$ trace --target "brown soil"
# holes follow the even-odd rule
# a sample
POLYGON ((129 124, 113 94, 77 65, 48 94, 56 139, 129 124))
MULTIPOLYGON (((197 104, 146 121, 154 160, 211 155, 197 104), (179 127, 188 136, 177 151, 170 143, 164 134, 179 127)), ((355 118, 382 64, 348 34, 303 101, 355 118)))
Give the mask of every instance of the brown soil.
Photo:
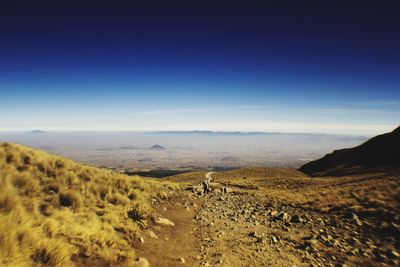
MULTIPOLYGON (((153 224, 150 228, 158 238, 151 237, 149 231, 143 231, 144 244, 139 241, 135 244, 135 250, 140 257, 145 257, 149 262, 151 266, 178 266, 182 265, 180 258, 184 258, 188 266, 194 266, 196 263, 196 253, 200 248, 200 237, 195 224, 192 220, 196 214, 195 208, 192 206, 193 201, 189 204, 190 198, 184 195, 167 200, 158 200, 155 204, 155 208, 162 218, 166 218, 173 222, 176 226, 168 226, 153 224)), ((196 201, 197 204, 202 201, 196 201)))
POLYGON ((143 244, 137 244, 137 254, 148 259, 151 266, 383 266, 396 266, 400 265, 399 254, 399 241, 400 229, 399 210, 400 180, 398 176, 379 173, 348 177, 310 178, 294 170, 286 169, 264 169, 258 168, 232 171, 212 174, 215 183, 211 184, 215 190, 209 196, 201 196, 199 186, 206 173, 198 173, 173 177, 168 180, 179 181, 187 186, 179 197, 166 201, 158 202, 156 206, 161 217, 165 217, 174 222, 176 226, 150 226, 159 238, 155 239, 146 236, 143 244), (221 193, 219 188, 225 185, 230 189, 228 194, 221 193), (180 260, 181 256, 186 261, 184 265, 180 260))

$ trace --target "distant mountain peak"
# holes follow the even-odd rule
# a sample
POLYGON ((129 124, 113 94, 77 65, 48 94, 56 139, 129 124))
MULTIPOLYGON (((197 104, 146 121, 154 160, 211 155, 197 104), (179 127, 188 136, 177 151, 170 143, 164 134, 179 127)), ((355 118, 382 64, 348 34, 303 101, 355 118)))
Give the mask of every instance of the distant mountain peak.
POLYGON ((165 150, 166 148, 158 144, 156 144, 152 146, 151 145, 150 149, 155 150, 165 150))

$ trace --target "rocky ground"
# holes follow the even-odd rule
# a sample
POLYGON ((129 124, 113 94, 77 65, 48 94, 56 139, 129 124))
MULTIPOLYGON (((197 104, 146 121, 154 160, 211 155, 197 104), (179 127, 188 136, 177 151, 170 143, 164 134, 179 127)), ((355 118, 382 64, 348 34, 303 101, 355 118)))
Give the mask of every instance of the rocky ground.
MULTIPOLYGON (((157 204, 161 216, 170 219, 175 225, 156 224, 154 230, 145 238, 150 240, 151 245, 143 246, 142 253, 149 261, 151 266, 218 266, 396 266, 400 265, 399 244, 400 229, 398 215, 386 209, 381 215, 357 209, 332 208, 328 209, 315 208, 311 205, 297 205, 273 196, 273 192, 261 187, 255 188, 253 182, 247 187, 240 183, 228 183, 222 177, 214 179, 212 193, 206 196, 202 194, 198 179, 190 183, 182 195, 173 201, 162 201, 157 204), (228 186, 228 193, 222 193, 222 186, 228 186)), ((287 195, 292 192, 287 190, 287 195)))

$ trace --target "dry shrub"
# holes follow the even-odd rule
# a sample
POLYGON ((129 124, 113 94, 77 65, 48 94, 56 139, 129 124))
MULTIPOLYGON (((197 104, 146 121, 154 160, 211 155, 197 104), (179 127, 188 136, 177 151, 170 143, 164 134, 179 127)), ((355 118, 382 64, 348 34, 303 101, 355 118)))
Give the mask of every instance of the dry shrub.
POLYGON ((5 188, 0 196, 0 210, 1 212, 6 214, 12 211, 18 205, 20 201, 18 197, 16 195, 15 191, 9 188, 5 188))
POLYGON ((78 211, 81 208, 82 204, 82 199, 81 195, 78 192, 70 190, 68 191, 60 192, 59 195, 59 202, 60 206, 72 208, 74 211, 78 211))
POLYGON ((107 196, 107 198, 108 202, 114 205, 127 205, 129 202, 129 200, 124 196, 118 193, 113 193, 107 196))
POLYGON ((39 191, 39 184, 37 180, 30 175, 26 173, 22 174, 20 174, 13 177, 12 179, 12 183, 14 187, 18 189, 21 193, 21 194, 26 195, 28 196, 33 194, 34 193, 39 191))
POLYGON ((67 250, 65 248, 63 243, 54 239, 48 239, 48 240, 40 242, 37 247, 34 251, 31 256, 32 261, 36 263, 41 265, 56 266, 65 266, 69 262, 71 257, 71 253, 67 250))
POLYGON ((110 191, 109 187, 108 187, 104 185, 99 185, 97 188, 98 196, 99 194, 100 199, 104 200, 109 192, 110 191))
POLYGON ((129 219, 130 219, 135 223, 139 225, 140 227, 145 228, 147 224, 146 223, 146 217, 144 212, 140 209, 139 205, 135 204, 137 205, 132 205, 128 211, 127 210, 127 215, 129 219))
POLYGON ((66 174, 65 184, 69 187, 71 187, 76 186, 80 184, 80 180, 79 179, 75 173, 71 173, 67 175, 66 174))
POLYGON ((82 171, 82 172, 78 174, 78 178, 83 181, 86 181, 87 182, 91 180, 90 175, 88 172, 84 171, 82 171))
POLYGON ((22 155, 22 161, 24 165, 31 165, 32 161, 32 157, 29 155, 22 155))

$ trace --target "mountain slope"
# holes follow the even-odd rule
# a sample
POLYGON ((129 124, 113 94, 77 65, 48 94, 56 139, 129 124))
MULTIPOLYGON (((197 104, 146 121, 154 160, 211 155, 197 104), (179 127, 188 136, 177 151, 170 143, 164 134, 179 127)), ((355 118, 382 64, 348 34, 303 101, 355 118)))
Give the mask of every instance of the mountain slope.
POLYGON ((0 143, 0 266, 28 266, 47 265, 51 266, 96 265, 123 265, 134 266, 135 253, 131 245, 141 230, 141 226, 154 218, 154 211, 150 199, 160 197, 164 197, 172 191, 173 185, 115 173, 107 170, 82 165, 69 160, 15 144, 0 143), (146 219, 133 216, 135 211, 146 219))
POLYGON ((400 126, 392 132, 376 136, 359 146, 348 149, 337 150, 318 160, 307 163, 300 168, 301 171, 310 175, 340 174, 354 171, 358 172, 364 169, 392 167, 400 168, 400 126))

